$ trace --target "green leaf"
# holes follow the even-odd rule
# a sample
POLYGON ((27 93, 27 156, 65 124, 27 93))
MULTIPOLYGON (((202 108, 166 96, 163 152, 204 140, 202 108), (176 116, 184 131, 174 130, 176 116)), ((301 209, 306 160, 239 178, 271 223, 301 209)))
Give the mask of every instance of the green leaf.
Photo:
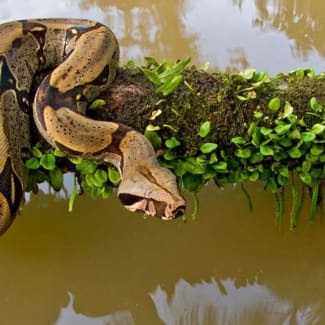
POLYGON ((43 154, 40 149, 35 146, 33 146, 31 150, 33 156, 37 158, 41 158, 43 154))
POLYGON ((277 185, 275 179, 272 177, 268 179, 267 182, 266 188, 273 193, 276 193, 278 188, 277 189, 277 185))
POLYGON ((113 185, 115 185, 119 184, 121 180, 121 176, 117 169, 113 167, 108 167, 108 177, 110 181, 113 185))
POLYGON ((189 63, 190 63, 191 59, 192 58, 189 58, 185 60, 182 60, 170 68, 167 69, 159 75, 159 77, 162 83, 164 83, 168 81, 172 76, 175 77, 179 77, 179 74, 181 74, 189 63))
POLYGON ((98 178, 96 178, 94 174, 86 174, 85 177, 86 182, 88 186, 92 187, 96 187, 101 188, 103 184, 98 178))
POLYGON ((103 99, 97 99, 93 101, 88 108, 90 110, 94 110, 103 109, 106 104, 106 101, 103 99))
POLYGON ((260 148, 260 153, 264 156, 273 156, 274 154, 274 153, 273 149, 269 146, 265 145, 261 145, 260 148))
POLYGON ((305 72, 304 71, 302 68, 298 68, 295 72, 296 76, 301 78, 304 77, 305 72))
POLYGON ((189 173, 185 173, 187 174, 183 175, 182 180, 185 188, 189 191, 194 192, 198 192, 200 188, 201 188, 203 184, 202 177, 201 175, 194 175, 189 173))
POLYGON ((94 177, 102 184, 106 182, 108 179, 108 174, 105 170, 101 169, 97 169, 95 173, 94 172, 94 177))
POLYGON ((153 71, 147 68, 142 67, 141 69, 143 73, 144 73, 147 78, 148 79, 153 83, 158 86, 161 85, 161 81, 159 75, 156 71, 153 71))
POLYGON ((268 107, 274 112, 278 111, 280 109, 281 103, 280 98, 278 97, 274 97, 276 98, 271 99, 268 104, 268 107))
POLYGON ((164 156, 163 154, 164 159, 169 160, 174 160, 176 157, 176 153, 171 149, 167 149, 164 154, 164 156))
POLYGON ((254 117, 257 119, 262 118, 264 114, 261 112, 257 111, 255 112, 254 113, 254 117))
POLYGON ((167 148, 172 149, 180 145, 180 143, 174 136, 169 139, 165 141, 165 144, 167 148))
POLYGON ((242 137, 235 137, 231 139, 231 142, 235 144, 236 145, 242 145, 246 143, 246 140, 242 137))
POLYGON ((89 193, 92 199, 97 199, 101 194, 102 196, 103 188, 99 187, 98 187, 93 187, 91 188, 89 193))
POLYGON ((153 66, 155 67, 159 66, 159 64, 155 58, 151 56, 145 56, 144 58, 146 62, 147 66, 147 68, 149 68, 153 66))
POLYGON ((183 76, 181 75, 178 75, 174 77, 168 81, 167 81, 160 86, 156 89, 156 93, 161 93, 164 95, 162 96, 167 96, 173 92, 181 82, 183 80, 183 76))
POLYGON ((301 150, 297 147, 292 147, 288 152, 289 156, 294 159, 297 159, 301 157, 302 155, 302 154, 301 150))
POLYGON ((279 170, 278 170, 280 175, 284 176, 285 177, 289 177, 289 170, 288 166, 282 165, 284 166, 280 166, 279 170))
POLYGON ((38 159, 34 157, 33 157, 29 158, 29 159, 25 161, 25 166, 29 169, 35 170, 39 168, 40 167, 40 163, 38 159))
POLYGON ((312 110, 317 113, 321 112, 323 107, 321 106, 323 105, 319 104, 316 98, 317 97, 312 97, 310 100, 310 105, 312 110))
POLYGON ((317 156, 321 154, 321 152, 322 154, 324 150, 324 146, 323 145, 313 144, 311 148, 310 149, 311 154, 317 156))
POLYGON ((158 131, 160 130, 160 126, 155 126, 151 124, 147 125, 147 126, 145 131, 154 132, 154 131, 158 131))
POLYGON ((313 141, 316 137, 314 133, 312 132, 302 132, 301 134, 301 138, 304 142, 308 142, 313 141))
POLYGON ((218 161, 218 159, 216 153, 213 153, 210 155, 209 164, 212 164, 218 161))
POLYGON ((284 150, 279 151, 277 150, 274 155, 274 160, 279 161, 280 161, 287 158, 288 156, 287 151, 282 151, 284 150))
POLYGON ((183 176, 187 171, 187 166, 186 162, 185 162, 181 160, 176 160, 175 162, 175 166, 173 170, 176 176, 183 176))
POLYGON ((97 168, 97 164, 94 160, 88 159, 83 159, 80 163, 76 165, 76 170, 80 172, 82 174, 90 174, 94 173, 97 168))
POLYGON ((68 157, 68 160, 72 163, 76 165, 80 164, 83 160, 83 158, 81 157, 68 157))
POLYGON ((207 136, 210 131, 211 127, 211 123, 209 121, 205 121, 205 122, 201 124, 199 132, 199 136, 203 138, 207 136))
POLYGON ((311 166, 311 162, 309 161, 304 161, 302 164, 301 168, 303 172, 308 172, 310 170, 311 166))
POLYGON ((282 135, 286 133, 290 130, 291 126, 291 124, 288 124, 284 125, 280 125, 276 126, 274 130, 275 130, 275 131, 278 135, 282 135))
POLYGON ((257 152, 253 154, 249 161, 251 162, 249 163, 255 164, 263 161, 264 157, 260 152, 257 152))
POLYGON ((222 161, 219 162, 213 165, 213 168, 217 171, 226 171, 228 166, 227 163, 228 162, 222 161))
POLYGON ((155 132, 154 131, 150 131, 146 130, 144 134, 145 136, 150 142, 154 148, 155 149, 157 149, 161 147, 162 141, 161 137, 155 132))
POLYGON ((47 153, 43 155, 40 160, 40 164, 43 168, 47 170, 51 170, 55 169, 56 165, 56 159, 53 153, 47 153))
POLYGON ((64 152, 58 149, 55 149, 54 152, 53 152, 56 157, 58 157, 62 158, 67 156, 64 152))
POLYGON ((249 80, 253 78, 256 71, 256 69, 254 68, 251 68, 247 69, 243 72, 240 74, 247 80, 249 80))
POLYGON ((261 127, 260 129, 260 133, 265 136, 270 135, 268 134, 272 133, 272 129, 264 127, 261 127))
POLYGON ((205 154, 213 152, 218 146, 216 143, 205 143, 201 145, 199 150, 203 153, 205 153, 205 154))
POLYGON ((298 129, 293 130, 291 133, 290 131, 289 138, 290 138, 294 140, 300 140, 301 138, 301 134, 298 129))
POLYGON ((204 172, 203 176, 203 180, 208 180, 215 177, 217 174, 217 173, 214 169, 210 168, 206 168, 208 169, 204 172))
POLYGON ((286 100, 283 112, 279 114, 279 117, 282 119, 284 119, 290 116, 291 116, 292 112, 293 112, 293 108, 289 102, 287 101, 286 100))
POLYGON ((204 174, 204 166, 197 161, 194 157, 188 157, 186 160, 187 168, 188 172, 192 174, 204 174))
POLYGON ((314 124, 311 131, 315 134, 317 135, 323 133, 324 129, 325 129, 325 125, 317 123, 315 124, 314 124))
POLYGON ((249 127, 247 131, 247 135, 250 136, 252 135, 256 128, 256 124, 255 122, 251 122, 249 127))
POLYGON ((107 184, 105 184, 102 190, 102 193, 101 194, 103 199, 108 199, 112 193, 113 191, 113 190, 112 186, 111 186, 107 184))
POLYGON ((277 176, 277 181, 280 186, 283 186, 287 183, 288 179, 287 177, 280 175, 277 176))
POLYGON ((289 138, 283 137, 285 138, 281 138, 279 141, 279 143, 282 147, 287 148, 292 146, 292 140, 289 138))
POLYGON ((320 168, 311 168, 310 173, 311 176, 314 180, 320 178, 320 177, 322 173, 322 169, 320 168))
POLYGON ((63 186, 63 175, 62 171, 58 168, 55 168, 55 169, 49 171, 49 177, 50 185, 52 186, 55 191, 59 191, 63 186))
POLYGON ((312 178, 310 174, 305 172, 302 172, 298 173, 298 174, 300 178, 305 184, 310 185, 311 185, 312 181, 312 178))
POLYGON ((250 175, 249 173, 248 179, 253 182, 257 181, 259 178, 259 174, 256 170, 254 173, 253 171, 250 175))
POLYGON ((246 159, 250 158, 251 154, 252 154, 252 150, 250 148, 246 148, 244 149, 237 149, 235 153, 236 156, 240 158, 246 159))

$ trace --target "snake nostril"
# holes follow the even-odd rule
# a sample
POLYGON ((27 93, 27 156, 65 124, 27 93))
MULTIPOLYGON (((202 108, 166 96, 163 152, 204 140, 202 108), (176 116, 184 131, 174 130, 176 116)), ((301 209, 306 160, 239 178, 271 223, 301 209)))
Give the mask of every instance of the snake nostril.
POLYGON ((177 208, 173 211, 173 218, 177 218, 183 216, 185 212, 185 206, 181 206, 177 208))

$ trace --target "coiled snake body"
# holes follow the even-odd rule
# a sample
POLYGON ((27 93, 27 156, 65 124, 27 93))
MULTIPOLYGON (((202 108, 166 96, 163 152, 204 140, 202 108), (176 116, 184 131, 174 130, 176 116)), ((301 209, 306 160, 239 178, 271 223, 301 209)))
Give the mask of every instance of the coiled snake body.
POLYGON ((123 205, 131 211, 140 211, 167 219, 171 219, 183 212, 185 203, 178 191, 175 176, 168 170, 158 165, 153 148, 143 135, 120 123, 92 120, 84 115, 87 104, 95 99, 101 91, 105 90, 114 79, 119 59, 119 49, 117 41, 110 29, 97 22, 80 19, 39 19, 12 22, 0 25, 0 199, 0 234, 6 231, 14 219, 23 195, 28 175, 22 158, 25 151, 30 149, 30 119, 32 107, 35 124, 43 137, 54 147, 58 148, 72 156, 80 156, 95 159, 114 164, 121 172, 122 180, 118 189, 118 195, 123 205), (30 90, 35 73, 51 70, 41 83, 36 92, 32 105, 30 103, 30 90))

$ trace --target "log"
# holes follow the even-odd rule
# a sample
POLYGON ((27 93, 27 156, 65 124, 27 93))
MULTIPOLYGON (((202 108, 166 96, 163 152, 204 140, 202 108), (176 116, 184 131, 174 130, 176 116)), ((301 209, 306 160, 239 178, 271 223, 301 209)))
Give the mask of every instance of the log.
MULTIPOLYGON (((229 183, 235 183, 263 181, 267 189, 275 194, 279 208, 282 203, 282 189, 290 182, 293 195, 293 206, 290 214, 292 229, 296 224, 297 216, 299 211, 296 177, 312 192, 311 223, 315 220, 316 208, 320 201, 325 170, 324 166, 325 156, 324 137, 325 121, 324 113, 325 99, 324 94, 325 80, 323 75, 316 75, 312 69, 301 69, 271 77, 265 72, 257 72, 253 69, 238 73, 207 72, 194 66, 188 67, 188 61, 181 61, 172 66, 158 63, 150 57, 146 68, 130 64, 120 68, 114 82, 108 90, 100 95, 102 105, 91 105, 87 113, 92 118, 102 120, 111 120, 126 124, 143 133, 151 140, 163 165, 171 169, 178 176, 180 186, 197 193, 206 181, 213 179, 218 186, 224 186, 229 183), (171 93, 163 93, 166 89, 172 88, 171 93)), ((74 169, 73 165, 65 160, 59 165, 63 171, 74 169)))

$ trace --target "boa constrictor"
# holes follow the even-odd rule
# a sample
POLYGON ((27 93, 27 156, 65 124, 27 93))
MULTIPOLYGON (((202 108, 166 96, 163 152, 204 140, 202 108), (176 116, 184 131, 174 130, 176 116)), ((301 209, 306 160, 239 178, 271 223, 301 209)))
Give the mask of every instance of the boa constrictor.
POLYGON ((12 222, 22 199, 28 175, 23 159, 24 152, 30 150, 30 137, 31 105, 35 123, 40 133, 52 146, 61 150, 72 156, 78 156, 95 159, 114 164, 120 171, 122 179, 118 189, 118 195, 123 205, 131 211, 142 211, 150 215, 156 215, 166 219, 172 219, 184 212, 185 202, 178 192, 175 176, 168 170, 158 165, 153 148, 143 135, 127 126, 119 123, 93 120, 85 116, 86 106, 110 85, 115 76, 119 58, 118 42, 110 29, 97 22, 81 19, 39 19, 35 20, 25 20, 6 23, 0 26, 0 204, 0 233, 5 232, 12 222), (29 97, 34 76, 40 71, 50 71, 40 84, 33 99, 29 97))

